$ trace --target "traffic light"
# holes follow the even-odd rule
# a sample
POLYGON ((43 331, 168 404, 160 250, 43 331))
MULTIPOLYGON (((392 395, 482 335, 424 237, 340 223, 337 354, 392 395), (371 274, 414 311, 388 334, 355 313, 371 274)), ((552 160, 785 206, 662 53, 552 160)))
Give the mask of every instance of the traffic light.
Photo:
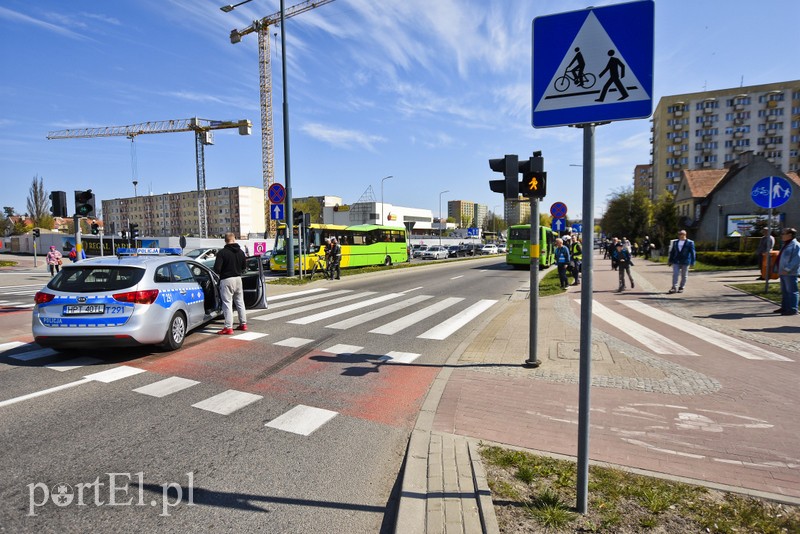
POLYGON ((62 191, 54 191, 50 193, 49 197, 51 200, 51 207, 50 209, 54 217, 67 217, 66 192, 62 191))
POLYGON ((137 239, 139 236, 139 225, 136 223, 130 223, 129 226, 129 235, 131 239, 137 239))
POLYGON ((546 193, 546 181, 547 173, 543 171, 544 161, 540 151, 533 152, 533 156, 526 161, 520 162, 519 169, 523 177, 520 183, 520 191, 522 195, 528 198, 535 198, 540 199, 545 197, 546 193))
POLYGON ((99 234, 99 224, 96 222, 95 222, 91 224, 91 232, 94 236, 95 235, 99 234))
POLYGON ((518 199, 519 191, 518 172, 519 174, 518 155, 506 155, 501 159, 489 159, 489 165, 492 171, 499 172, 504 174, 504 180, 490 180, 490 189, 494 192, 503 193, 505 199, 518 199))
POLYGON ((91 189, 84 191, 75 191, 75 214, 81 217, 89 217, 95 214, 95 195, 93 194, 91 189))
POLYGON ((299 225, 304 224, 304 212, 296 210, 293 210, 293 221, 294 225, 299 225))
POLYGON ((34 239, 38 239, 40 236, 40 229, 38 228, 34 228, 32 231, 34 239))

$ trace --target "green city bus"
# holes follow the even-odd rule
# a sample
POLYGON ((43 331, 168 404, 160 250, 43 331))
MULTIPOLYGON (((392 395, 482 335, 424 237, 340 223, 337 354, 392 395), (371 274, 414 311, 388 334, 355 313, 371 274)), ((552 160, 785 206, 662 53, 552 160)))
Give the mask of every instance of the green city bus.
MULTIPOLYGON (((346 227, 338 225, 311 224, 309 228, 303 228, 302 251, 303 271, 309 271, 317 261, 319 256, 324 255, 324 239, 335 237, 342 248, 341 268, 381 265, 389 266, 395 263, 408 261, 408 245, 405 227, 371 225, 367 224, 346 227)), ((270 261, 270 268, 274 271, 286 271, 286 227, 283 225, 278 228, 278 232, 270 261)), ((301 263, 298 239, 299 233, 298 227, 294 227, 295 271, 299 271, 301 263)))
MULTIPOLYGON (((524 225, 515 225, 508 228, 506 264, 513 266, 515 269, 524 268, 530 267, 530 257, 529 253, 530 245, 530 236, 531 228, 529 224, 524 225)), ((540 226, 539 249, 539 269, 543 269, 548 267, 554 263, 554 246, 555 236, 550 228, 545 226, 540 226)))

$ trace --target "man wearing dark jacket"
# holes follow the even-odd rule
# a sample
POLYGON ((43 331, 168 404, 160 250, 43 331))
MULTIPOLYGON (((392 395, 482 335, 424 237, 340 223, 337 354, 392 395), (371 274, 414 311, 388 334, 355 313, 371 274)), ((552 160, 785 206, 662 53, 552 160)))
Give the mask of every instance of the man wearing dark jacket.
POLYGON ((246 259, 244 253, 236 241, 233 233, 225 233, 225 247, 217 254, 213 270, 220 276, 220 294, 223 308, 224 328, 217 333, 221 335, 230 335, 234 333, 233 327, 233 311, 232 306, 235 304, 238 315, 239 323, 237 330, 247 331, 247 327, 241 275, 246 268, 246 259))

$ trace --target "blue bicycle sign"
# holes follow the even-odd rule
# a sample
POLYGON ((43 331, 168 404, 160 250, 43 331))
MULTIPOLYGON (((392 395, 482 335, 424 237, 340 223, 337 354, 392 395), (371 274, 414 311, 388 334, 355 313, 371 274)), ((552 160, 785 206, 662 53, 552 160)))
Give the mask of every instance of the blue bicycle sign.
POLYGON ((770 176, 761 179, 754 185, 751 192, 751 196, 753 200, 758 206, 768 209, 779 207, 785 203, 791 198, 792 188, 789 181, 779 176, 770 176))

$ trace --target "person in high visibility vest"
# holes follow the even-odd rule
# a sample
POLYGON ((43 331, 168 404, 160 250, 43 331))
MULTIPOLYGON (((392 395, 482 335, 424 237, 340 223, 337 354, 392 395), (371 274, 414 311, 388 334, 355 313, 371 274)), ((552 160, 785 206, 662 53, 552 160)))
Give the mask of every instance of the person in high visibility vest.
POLYGON ((580 237, 575 236, 572 240, 570 245, 571 267, 571 272, 574 279, 573 285, 579 285, 580 281, 580 275, 582 264, 582 245, 580 237))

